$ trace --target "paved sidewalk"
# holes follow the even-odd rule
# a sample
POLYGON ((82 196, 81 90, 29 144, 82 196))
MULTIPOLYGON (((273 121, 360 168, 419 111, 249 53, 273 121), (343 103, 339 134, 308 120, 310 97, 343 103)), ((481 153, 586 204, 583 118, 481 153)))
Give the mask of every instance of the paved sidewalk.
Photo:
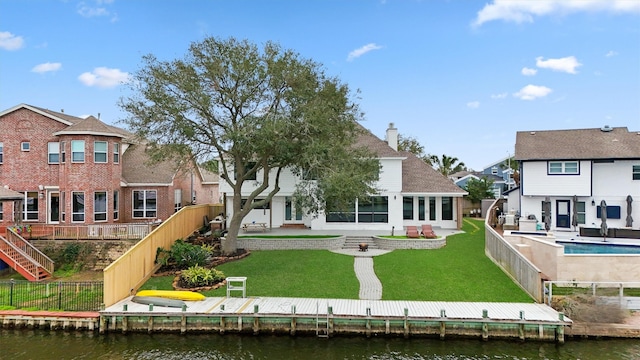
POLYGON ((382 296, 382 285, 380 281, 377 277, 374 271, 374 266, 373 257, 355 257, 354 262, 354 269, 357 277, 360 282, 359 298, 363 300, 380 300, 382 296))

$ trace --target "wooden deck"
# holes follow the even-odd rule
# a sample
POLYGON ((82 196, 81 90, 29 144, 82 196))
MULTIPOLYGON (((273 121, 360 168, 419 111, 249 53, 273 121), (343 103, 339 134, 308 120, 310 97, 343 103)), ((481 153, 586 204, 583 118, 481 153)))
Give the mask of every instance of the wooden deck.
POLYGON ((315 333, 319 335, 325 330, 326 336, 345 334, 424 336, 476 336, 485 339, 490 337, 532 339, 564 342, 564 326, 570 326, 573 322, 546 305, 531 303, 488 303, 361 300, 308 298, 257 297, 244 298, 238 297, 212 297, 196 302, 187 302, 186 309, 163 307, 133 303, 129 297, 101 311, 101 332, 112 331, 173 331, 188 332, 203 331, 254 332, 315 333))

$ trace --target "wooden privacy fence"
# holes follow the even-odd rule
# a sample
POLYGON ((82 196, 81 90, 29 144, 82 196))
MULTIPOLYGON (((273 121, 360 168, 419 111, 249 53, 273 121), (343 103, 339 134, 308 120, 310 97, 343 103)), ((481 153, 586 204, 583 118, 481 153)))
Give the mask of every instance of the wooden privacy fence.
POLYGON ((109 306, 128 296, 142 285, 159 267, 155 262, 158 247, 169 249, 177 239, 185 238, 204 225, 203 220, 206 215, 210 220, 219 213, 224 211, 223 205, 214 205, 206 204, 185 207, 166 220, 114 262, 103 270, 104 278, 104 306, 109 306))
POLYGON ((488 220, 489 213, 485 222, 485 254, 495 263, 499 266, 511 277, 534 299, 540 303, 544 301, 543 294, 543 282, 541 271, 489 225, 488 220))

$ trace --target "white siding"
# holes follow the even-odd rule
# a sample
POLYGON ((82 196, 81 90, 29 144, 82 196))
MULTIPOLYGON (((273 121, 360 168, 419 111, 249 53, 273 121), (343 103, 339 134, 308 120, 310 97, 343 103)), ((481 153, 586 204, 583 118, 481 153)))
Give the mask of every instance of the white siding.
POLYGON ((535 162, 524 162, 523 165, 521 187, 522 185, 522 194, 526 196, 562 196, 566 195, 591 196, 591 165, 590 161, 580 161, 579 175, 547 175, 547 161, 537 161, 535 162))

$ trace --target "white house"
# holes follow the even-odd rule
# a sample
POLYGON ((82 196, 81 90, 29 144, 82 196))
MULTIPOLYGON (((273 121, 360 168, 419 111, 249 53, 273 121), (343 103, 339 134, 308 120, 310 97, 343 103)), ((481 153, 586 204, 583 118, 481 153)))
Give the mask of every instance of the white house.
MULTIPOLYGON (((397 151, 398 131, 391 123, 386 132, 386 141, 381 140, 367 130, 357 139, 358 143, 366 146, 377 155, 381 165, 379 180, 375 186, 382 191, 365 203, 355 199, 355 205, 352 212, 345 214, 319 214, 315 217, 296 214, 292 198, 297 179, 290 171, 284 170, 280 177, 280 191, 264 209, 254 209, 243 221, 248 223, 255 222, 267 223, 267 227, 302 226, 316 230, 376 230, 401 233, 403 228, 408 225, 429 224, 436 227, 455 229, 461 227, 462 219, 462 197, 467 193, 412 153, 397 151)), ((233 191, 226 182, 220 181, 220 192, 226 199, 225 204, 232 204, 233 191)), ((245 183, 242 191, 243 197, 249 195, 257 184, 245 183)), ((233 209, 227 205, 227 220, 231 217, 233 209)), ((259 172, 257 179, 263 177, 259 172)))
MULTIPOLYGON (((523 131, 516 134, 515 158, 520 164, 520 213, 524 219, 533 214, 539 222, 543 221, 543 206, 546 196, 551 200, 551 230, 577 230, 578 227, 599 228, 601 224, 600 207, 601 201, 605 200, 607 207, 607 224, 609 228, 621 228, 626 226, 628 195, 638 204, 640 197, 640 132, 631 132, 625 127, 605 127, 601 128, 548 131, 523 131), (573 226, 574 212, 577 219, 577 226, 573 226)), ((640 224, 640 206, 635 206, 637 213, 632 228, 638 228, 640 224)))

